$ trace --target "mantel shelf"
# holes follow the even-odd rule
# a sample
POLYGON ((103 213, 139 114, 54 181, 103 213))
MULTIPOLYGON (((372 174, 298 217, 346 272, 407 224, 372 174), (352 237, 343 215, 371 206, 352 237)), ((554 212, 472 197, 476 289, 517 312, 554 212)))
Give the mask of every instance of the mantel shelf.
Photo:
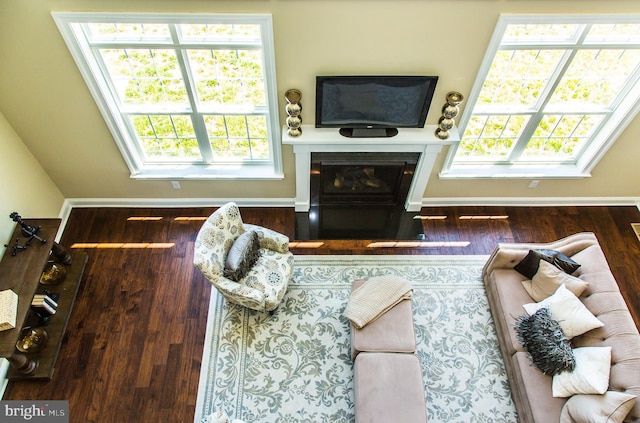
POLYGON ((423 146, 426 144, 446 145, 458 143, 460 139, 457 127, 451 128, 449 139, 443 140, 435 136, 436 125, 427 125, 423 128, 399 128, 397 136, 391 137, 361 138, 351 138, 340 135, 338 128, 317 128, 313 125, 301 125, 302 135, 298 137, 292 137, 287 134, 287 127, 284 126, 282 132, 282 141, 284 144, 297 145, 325 145, 330 144, 358 146, 359 145, 376 146, 374 145, 393 147, 400 144, 405 145, 410 145, 423 146))

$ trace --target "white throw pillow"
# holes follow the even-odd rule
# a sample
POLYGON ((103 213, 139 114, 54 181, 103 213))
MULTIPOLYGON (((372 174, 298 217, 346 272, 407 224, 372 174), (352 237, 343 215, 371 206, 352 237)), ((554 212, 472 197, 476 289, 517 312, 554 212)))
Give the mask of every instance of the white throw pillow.
POLYGON ((572 338, 596 328, 604 326, 604 324, 593 315, 571 291, 570 292, 563 283, 556 291, 553 295, 537 303, 530 303, 523 305, 528 314, 532 315, 542 307, 549 307, 552 314, 559 324, 568 339, 572 338))
POLYGON ((587 282, 566 273, 554 265, 544 260, 540 260, 538 270, 531 280, 522 281, 523 285, 528 294, 537 302, 541 301, 554 294, 559 286, 563 284, 567 287, 567 289, 579 297, 588 286, 587 282))
POLYGON ((566 371, 553 376, 552 387, 552 391, 553 397, 569 397, 576 394, 603 394, 608 390, 611 364, 611 347, 580 347, 573 350, 576 361, 575 369, 571 372, 566 371))
POLYGON ((636 402, 636 396, 622 392, 612 391, 608 391, 601 395, 587 395, 581 394, 572 396, 563 407, 560 419, 560 423, 622 423, 636 402))

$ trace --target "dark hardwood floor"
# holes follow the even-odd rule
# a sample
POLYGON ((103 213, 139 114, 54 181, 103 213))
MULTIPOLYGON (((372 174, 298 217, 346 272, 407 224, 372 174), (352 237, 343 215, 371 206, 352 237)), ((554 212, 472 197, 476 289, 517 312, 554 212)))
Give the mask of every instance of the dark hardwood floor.
MULTIPOLYGON (((192 266, 194 240, 203 220, 214 209, 73 209, 60 243, 75 251, 88 252, 89 259, 52 381, 11 381, 3 399, 70 400, 70 422, 193 422, 211 286, 192 266)), ((296 241, 294 209, 245 208, 241 210, 244 221, 272 228, 290 236, 294 254, 447 254, 488 255, 497 242, 548 242, 580 231, 591 231, 596 233, 638 326, 640 320, 640 244, 629 223, 640 222, 640 211, 633 207, 451 207, 422 209, 425 241, 374 243, 367 241, 296 241)))

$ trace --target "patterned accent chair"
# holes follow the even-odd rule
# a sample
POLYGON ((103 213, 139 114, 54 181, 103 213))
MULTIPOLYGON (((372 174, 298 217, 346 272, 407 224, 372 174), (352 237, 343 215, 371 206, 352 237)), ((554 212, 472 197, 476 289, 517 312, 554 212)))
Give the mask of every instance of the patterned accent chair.
POLYGON ((238 206, 232 202, 224 205, 214 212, 204 223, 197 236, 195 245, 194 264, 213 285, 227 301, 258 311, 272 311, 278 307, 285 293, 293 272, 293 255, 289 250, 289 238, 284 235, 267 228, 243 223, 238 206), (234 242, 243 232, 254 230, 258 235, 260 246, 260 257, 244 278, 236 282, 223 276, 226 257, 234 242))

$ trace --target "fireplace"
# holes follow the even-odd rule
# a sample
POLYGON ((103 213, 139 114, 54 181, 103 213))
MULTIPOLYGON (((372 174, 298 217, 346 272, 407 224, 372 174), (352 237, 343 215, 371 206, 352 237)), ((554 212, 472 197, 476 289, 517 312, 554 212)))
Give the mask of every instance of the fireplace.
POLYGON ((422 128, 403 128, 394 139, 380 138, 346 138, 330 128, 316 128, 312 125, 302 125, 302 135, 293 138, 283 128, 283 144, 292 146, 295 157, 296 185, 295 209, 296 213, 296 239, 415 239, 424 235, 419 220, 414 219, 422 206, 424 193, 435 162, 444 145, 460 142, 455 127, 446 141, 435 137, 435 125, 422 128))
POLYGON ((419 153, 387 153, 353 152, 329 153, 312 153, 311 157, 310 196, 311 206, 340 205, 403 206, 405 202, 420 155, 419 153))
POLYGON ((299 213, 297 238, 320 239, 378 239, 417 238, 421 229, 420 223, 412 219, 415 213, 409 214, 405 212, 404 206, 420 156, 418 152, 316 152, 311 154, 310 187, 310 213, 299 213), (303 222, 305 230, 300 230, 303 222), (303 231, 307 236, 300 236, 303 231))

